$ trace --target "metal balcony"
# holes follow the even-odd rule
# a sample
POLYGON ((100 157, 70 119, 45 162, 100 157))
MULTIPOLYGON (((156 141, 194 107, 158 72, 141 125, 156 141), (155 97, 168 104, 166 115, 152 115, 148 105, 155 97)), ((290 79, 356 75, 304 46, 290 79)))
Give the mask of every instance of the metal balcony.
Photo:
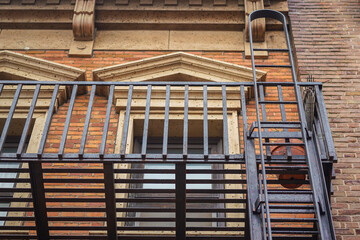
MULTIPOLYGON (((258 134, 253 96, 254 83, 174 82, 62 82, 0 81, 1 123, 2 133, 0 139, 0 192, 0 235, 2 239, 233 239, 251 239, 251 224, 265 224, 253 220, 252 214, 262 214, 259 207, 263 201, 259 194, 261 163, 259 145, 254 139, 258 134), (259 196, 255 205, 248 199, 250 195, 259 196), (60 139, 57 144, 50 139, 60 139), (37 123, 39 118, 43 120, 42 124, 37 123)), ((271 194, 273 239, 285 239, 288 232, 296 233, 297 239, 306 239, 317 236, 317 222, 314 211, 313 200, 306 195, 312 190, 308 178, 315 177, 326 180, 326 192, 331 193, 332 164, 336 158, 320 83, 299 82, 297 86, 289 82, 263 82, 256 84, 261 85, 261 104, 280 104, 288 106, 272 112, 275 120, 263 123, 263 137, 267 139, 263 148, 267 168, 268 190, 271 194), (302 139, 301 132, 296 126, 300 121, 290 92, 288 99, 282 95, 295 87, 302 91, 309 88, 314 94, 313 114, 309 113, 307 138, 313 143, 310 147, 317 157, 309 160, 319 162, 323 169, 309 174, 304 155, 293 150, 289 139, 302 139), (279 116, 284 112, 289 114, 288 120, 295 126, 284 127, 284 122, 279 116), (274 93, 278 101, 270 100, 264 94, 265 90, 274 93), (283 180, 278 176, 291 175, 304 177, 283 180), (290 198, 297 199, 292 205, 283 200, 290 198), (287 153, 281 154, 281 149, 287 153)))

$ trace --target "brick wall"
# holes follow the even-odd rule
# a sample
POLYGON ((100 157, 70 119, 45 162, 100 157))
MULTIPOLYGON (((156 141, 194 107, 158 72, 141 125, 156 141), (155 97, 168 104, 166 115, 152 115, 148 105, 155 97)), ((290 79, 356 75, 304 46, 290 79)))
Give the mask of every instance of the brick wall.
POLYGON ((332 199, 333 214, 338 240, 351 240, 360 239, 360 107, 360 6, 360 2, 356 0, 349 0, 345 1, 337 0, 289 0, 289 12, 296 51, 300 78, 304 80, 309 74, 313 75, 316 81, 324 82, 324 95, 330 123, 339 160, 335 166, 337 179, 333 181, 334 187, 334 195, 332 199))
MULTIPOLYGON (((80 68, 86 70, 87 81, 92 81, 92 70, 94 69, 165 54, 168 52, 164 52, 107 51, 95 51, 93 58, 69 58, 66 51, 47 51, 34 51, 20 52, 36 57, 80 68)), ((65 150, 66 153, 77 152, 80 145, 81 135, 85 119, 89 94, 77 96, 69 129, 65 150)), ((90 153, 99 152, 105 115, 107 100, 103 97, 96 96, 91 119, 85 152, 90 153)), ((45 152, 57 153, 59 146, 69 104, 68 102, 59 107, 58 111, 54 114, 47 141, 45 152)), ((193 54, 250 67, 251 63, 249 59, 244 59, 242 52, 193 52, 193 54)), ((267 81, 291 81, 291 74, 289 69, 263 69, 268 72, 267 77, 267 81)), ((44 164, 44 168, 88 168, 97 169, 102 168, 102 164, 93 164, 56 163, 52 164, 44 164)), ((256 60, 260 64, 288 64, 288 56, 283 53, 271 53, 268 59, 256 60)), ((96 174, 62 173, 52 174, 45 174, 45 178, 99 178, 103 177, 96 174)), ((112 111, 111 121, 109 130, 107 150, 111 150, 114 145, 117 126, 117 120, 118 116, 112 111)), ((47 183, 45 187, 54 188, 103 188, 103 184, 58 184, 47 183)), ((56 198, 69 196, 78 198, 85 197, 103 197, 103 193, 59 193, 55 194, 49 193, 47 197, 52 197, 56 198)), ((103 213, 52 212, 50 217, 59 216, 65 217, 69 216, 88 217, 104 217, 103 213)), ((49 226, 95 226, 104 225, 104 222, 53 222, 49 221, 49 226)), ((268 105, 267 110, 268 120, 277 121, 281 120, 280 111, 279 107, 268 105)), ((248 113, 248 124, 250 125, 255 119, 255 105, 252 99, 247 107, 248 113)), ((276 87, 271 87, 267 89, 266 100, 277 100, 277 91, 276 87)), ((104 207, 103 202, 96 205, 93 203, 81 203, 76 203, 76 207, 104 207)), ((288 115, 289 120, 296 117, 294 112, 297 108, 286 106, 286 110, 288 115)), ((290 89, 284 89, 284 100, 293 100, 294 96, 290 89)), ((61 232, 57 231, 55 234, 89 234, 85 231, 65 231, 61 232)), ((54 202, 47 205, 54 207, 67 207, 69 203, 54 202)), ((242 119, 240 119, 240 126, 242 126, 242 119)), ((240 132, 242 135, 242 128, 240 132)))

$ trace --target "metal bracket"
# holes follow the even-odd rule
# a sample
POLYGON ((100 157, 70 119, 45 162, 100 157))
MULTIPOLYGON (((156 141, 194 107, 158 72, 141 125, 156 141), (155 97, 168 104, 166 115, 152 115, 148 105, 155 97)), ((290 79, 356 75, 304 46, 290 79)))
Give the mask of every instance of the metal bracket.
POLYGON ((260 208, 260 205, 265 203, 265 198, 263 194, 260 194, 256 200, 254 204, 253 212, 256 213, 260 213, 259 206, 260 208))
POLYGON ((305 128, 306 134, 306 138, 309 139, 313 138, 312 137, 312 131, 310 131, 306 126, 305 128))
POLYGON ((325 211, 321 203, 321 201, 317 201, 317 202, 319 206, 320 214, 323 215, 325 214, 325 211))

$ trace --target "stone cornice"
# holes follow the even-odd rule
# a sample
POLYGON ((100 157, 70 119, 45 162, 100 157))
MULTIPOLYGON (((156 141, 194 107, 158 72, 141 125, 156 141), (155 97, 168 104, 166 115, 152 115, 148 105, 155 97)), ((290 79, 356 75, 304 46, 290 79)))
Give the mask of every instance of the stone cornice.
MULTIPOLYGON (((142 30, 146 29, 151 30, 228 30, 234 31, 243 30, 245 23, 245 10, 244 1, 233 0, 197 1, 199 4, 194 4, 189 1, 176 1, 176 4, 169 4, 167 0, 159 1, 143 1, 143 5, 137 0, 130 1, 114 0, 108 0, 106 1, 96 1, 96 11, 95 26, 97 30, 116 30, 133 29, 142 30)), ((2 17, 0 23, 0 28, 5 29, 72 29, 72 22, 74 10, 74 5, 67 1, 59 1, 58 5, 48 4, 44 4, 44 1, 36 0, 33 5, 26 5, 19 3, 21 1, 9 1, 8 4, 0 4, 0 14, 2 17)), ((268 8, 286 13, 288 12, 287 1, 273 1, 268 8)), ((267 21, 267 29, 279 29, 282 25, 274 21, 267 21)))

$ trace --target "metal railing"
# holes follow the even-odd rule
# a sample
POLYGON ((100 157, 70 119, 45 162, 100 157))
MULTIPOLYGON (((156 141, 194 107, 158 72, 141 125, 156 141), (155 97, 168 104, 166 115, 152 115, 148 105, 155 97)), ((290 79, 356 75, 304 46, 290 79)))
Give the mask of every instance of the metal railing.
MULTIPOLYGON (((205 239, 249 239, 247 208, 247 193, 252 190, 247 181, 248 168, 245 157, 252 141, 248 135, 249 125, 256 120, 250 109, 256 107, 251 99, 254 83, 174 82, 47 82, 25 81, 0 81, 0 101, 8 103, 2 108, 3 123, 0 141, 0 174, 1 192, 7 195, 0 198, 0 237, 15 239, 205 239), (7 138, 14 135, 20 139, 13 152, 7 150, 7 138), (40 126, 42 130, 36 142, 31 134, 40 126), (43 124, 38 126, 35 118, 43 116, 43 124), (9 163, 22 163, 15 166, 5 167, 9 163), (74 128, 73 121, 79 118, 79 113, 81 117, 74 128), (100 118, 101 122, 94 122, 95 118, 100 118), (134 115, 141 115, 137 120, 134 115)), ((314 132, 323 164, 330 166, 336 157, 319 83, 298 83, 298 88, 313 87, 316 93, 314 132)), ((284 82, 262 82, 264 89, 294 87, 294 83, 284 82)), ((254 153, 253 164, 259 167, 261 156, 254 153)), ((281 180, 269 179, 271 184, 281 184, 281 180)), ((275 156, 278 161, 286 160, 288 156, 275 156)), ((289 182, 304 184, 306 179, 295 180, 289 182)), ((332 173, 325 172, 328 184, 332 173)), ((280 172, 274 170, 271 177, 280 172)), ((302 155, 292 157, 300 160, 302 155)), ((265 164, 271 164, 271 160, 266 160, 265 164)))

